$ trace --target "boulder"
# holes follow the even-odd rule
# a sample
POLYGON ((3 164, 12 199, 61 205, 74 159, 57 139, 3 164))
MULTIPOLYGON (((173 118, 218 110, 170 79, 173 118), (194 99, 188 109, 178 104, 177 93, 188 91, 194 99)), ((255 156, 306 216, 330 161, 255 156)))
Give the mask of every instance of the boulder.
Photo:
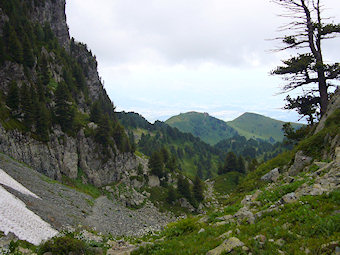
POLYGON ((303 170, 303 168, 311 163, 313 159, 310 157, 304 155, 302 151, 298 151, 295 156, 295 159, 293 164, 289 169, 289 175, 295 176, 296 175, 303 170))
POLYGON ((287 203, 292 203, 297 201, 297 199, 298 199, 296 194, 294 193, 296 192, 293 192, 289 193, 283 196, 281 200, 281 202, 282 204, 287 203))
POLYGON ((244 208, 239 209, 239 211, 233 216, 236 217, 238 222, 240 222, 244 220, 245 219, 246 219, 248 223, 253 224, 255 222, 255 218, 253 214, 247 207, 242 207, 244 208))
POLYGON ((261 177, 261 180, 271 182, 276 182, 280 175, 279 170, 279 168, 275 168, 273 169, 269 172, 261 177))
POLYGON ((160 181, 158 177, 159 176, 152 175, 150 177, 149 175, 149 180, 148 185, 151 187, 156 187, 160 186, 160 181))
POLYGON ((235 237, 232 237, 226 240, 220 245, 213 249, 207 252, 207 255, 218 255, 223 253, 224 252, 228 253, 232 251, 233 249, 237 247, 244 246, 244 243, 239 240, 239 239, 235 237))
POLYGON ((195 208, 188 202, 186 198, 181 198, 179 199, 178 200, 178 201, 181 207, 189 209, 189 211, 194 212, 195 210, 195 208))

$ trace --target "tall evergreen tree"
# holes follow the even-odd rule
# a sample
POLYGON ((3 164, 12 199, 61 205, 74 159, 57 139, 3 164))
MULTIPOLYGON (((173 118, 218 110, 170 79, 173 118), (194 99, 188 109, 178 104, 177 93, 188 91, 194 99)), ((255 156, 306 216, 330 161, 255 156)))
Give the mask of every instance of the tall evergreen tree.
POLYGON ((322 47, 324 40, 334 38, 340 33, 340 24, 329 22, 329 18, 324 18, 322 14, 323 5, 321 0, 272 0, 285 9, 284 17, 290 18, 290 22, 285 26, 288 35, 277 38, 285 44, 280 50, 285 50, 292 49, 297 50, 304 49, 298 55, 283 61, 284 65, 276 68, 272 73, 278 75, 282 75, 288 83, 284 86, 283 90, 288 92, 297 88, 303 87, 305 92, 307 90, 307 95, 314 96, 316 90, 319 94, 320 112, 322 116, 326 111, 329 99, 328 88, 333 85, 331 81, 340 79, 340 63, 325 63, 323 55, 324 52, 322 47))
POLYGON ((4 62, 6 58, 5 49, 4 40, 3 42, 3 38, 4 37, 0 36, 0 64, 1 66, 4 62))
POLYGON ((12 60, 18 63, 22 63, 23 61, 23 49, 21 44, 14 29, 10 26, 8 48, 10 55, 12 58, 12 60))
POLYGON ((164 176, 164 165, 162 160, 162 156, 159 151, 155 151, 150 158, 149 163, 149 167, 150 169, 152 174, 157 176, 160 178, 164 176))
POLYGON ((34 66, 35 61, 33 53, 33 50, 30 42, 27 35, 25 33, 23 44, 23 64, 28 67, 31 68, 34 66))
POLYGON ((237 171, 241 173, 245 173, 246 169, 245 171, 245 163, 243 157, 240 155, 237 160, 237 171))
POLYGON ((19 89, 17 83, 13 80, 12 80, 6 100, 6 102, 7 106, 11 108, 14 111, 18 110, 19 106, 20 99, 19 98, 19 89))
POLYGON ((188 180, 181 175, 179 175, 178 179, 178 183, 177 187, 178 193, 182 195, 182 196, 186 198, 190 201, 192 200, 192 196, 190 188, 190 184, 189 184, 188 180))
POLYGON ((24 123, 26 127, 30 130, 33 123, 34 117, 32 101, 32 97, 29 89, 26 83, 22 85, 20 93, 21 99, 20 98, 22 111, 24 115, 24 123))
POLYGON ((195 198, 197 202, 199 202, 203 201, 204 197, 203 192, 203 184, 201 180, 197 174, 194 181, 193 192, 194 198, 195 198))
POLYGON ((237 157, 234 152, 228 152, 226 157, 225 160, 223 169, 223 173, 231 172, 232 171, 236 171, 237 169, 238 164, 237 163, 237 157))
POLYGON ((72 129, 74 117, 74 111, 72 107, 72 103, 69 100, 67 89, 64 83, 60 83, 57 88, 57 89, 55 93, 55 100, 56 104, 55 109, 56 122, 60 125, 63 131, 69 131, 72 129))
POLYGON ((168 191, 166 199, 167 203, 172 204, 176 199, 176 192, 174 188, 170 185, 168 188, 168 191))
POLYGON ((98 142, 104 146, 104 147, 108 147, 111 135, 111 128, 108 115, 104 114, 106 115, 101 115, 101 118, 98 124, 98 128, 97 128, 95 137, 97 142, 98 142))
POLYGON ((45 142, 47 142, 49 139, 50 118, 50 114, 48 110, 43 102, 42 101, 39 105, 38 110, 39 108, 39 112, 36 124, 36 132, 40 139, 41 140, 45 142))

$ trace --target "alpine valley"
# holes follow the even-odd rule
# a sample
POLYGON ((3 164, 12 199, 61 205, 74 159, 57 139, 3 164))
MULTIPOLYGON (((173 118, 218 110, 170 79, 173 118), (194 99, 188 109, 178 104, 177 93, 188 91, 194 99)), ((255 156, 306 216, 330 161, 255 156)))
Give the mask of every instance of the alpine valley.
POLYGON ((97 59, 86 44, 70 38, 65 11, 65 0, 0 0, 0 254, 36 254, 40 255, 63 254, 222 254, 339 254, 340 229, 340 89, 331 94, 327 110, 318 123, 312 125, 290 124, 253 113, 245 113, 232 121, 224 122, 205 113, 190 112, 174 116, 164 122, 158 121, 152 124, 139 114, 132 112, 118 112, 107 94, 97 70, 97 59))

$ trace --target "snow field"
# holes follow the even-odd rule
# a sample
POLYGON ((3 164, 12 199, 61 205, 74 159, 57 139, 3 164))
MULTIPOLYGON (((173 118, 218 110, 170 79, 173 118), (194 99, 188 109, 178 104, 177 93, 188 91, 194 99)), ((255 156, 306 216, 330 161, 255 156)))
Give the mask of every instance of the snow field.
MULTIPOLYGON (((4 232, 6 236, 10 232, 14 233, 19 239, 27 241, 35 245, 39 245, 42 241, 51 238, 59 233, 51 227, 48 223, 44 221, 37 215, 26 207, 25 203, 20 200, 10 193, 4 188, 0 184, 0 230, 4 232)), ((17 190, 23 194, 30 195, 36 198, 41 199, 33 193, 31 192, 0 169, 0 183, 10 187, 17 190)))

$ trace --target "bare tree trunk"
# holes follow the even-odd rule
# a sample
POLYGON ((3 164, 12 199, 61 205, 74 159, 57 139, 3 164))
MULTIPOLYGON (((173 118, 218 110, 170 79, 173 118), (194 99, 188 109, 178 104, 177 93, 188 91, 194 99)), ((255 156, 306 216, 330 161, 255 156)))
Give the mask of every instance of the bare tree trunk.
POLYGON ((327 85, 325 77, 323 68, 320 68, 323 70, 318 71, 318 75, 319 85, 318 89, 320 94, 320 111, 322 117, 325 113, 327 109, 328 103, 328 98, 327 85))

